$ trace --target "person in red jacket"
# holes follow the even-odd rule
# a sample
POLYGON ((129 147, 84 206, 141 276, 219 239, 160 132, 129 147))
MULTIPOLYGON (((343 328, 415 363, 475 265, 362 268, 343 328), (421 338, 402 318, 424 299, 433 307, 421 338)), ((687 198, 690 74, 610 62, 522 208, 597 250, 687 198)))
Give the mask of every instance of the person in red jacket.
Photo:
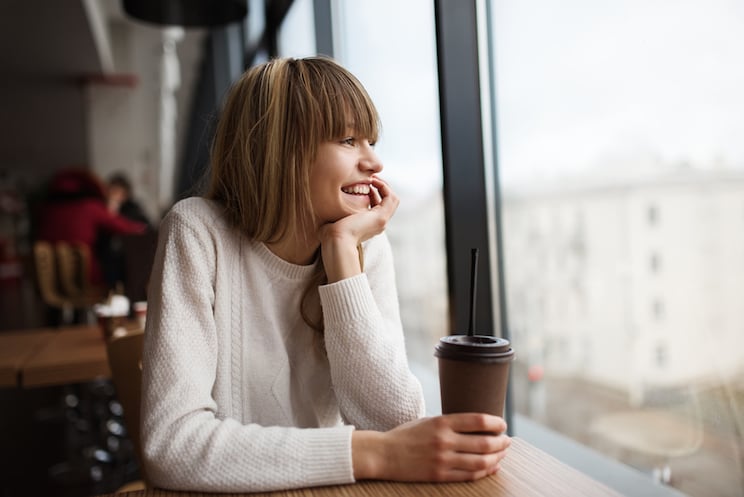
POLYGON ((123 217, 107 208, 104 185, 91 171, 81 168, 67 168, 57 172, 53 177, 48 187, 46 200, 40 211, 37 239, 52 242, 80 242, 89 247, 91 255, 90 279, 92 284, 103 284, 102 270, 96 255, 96 242, 102 233, 123 234, 140 234, 146 231, 147 225, 123 217))

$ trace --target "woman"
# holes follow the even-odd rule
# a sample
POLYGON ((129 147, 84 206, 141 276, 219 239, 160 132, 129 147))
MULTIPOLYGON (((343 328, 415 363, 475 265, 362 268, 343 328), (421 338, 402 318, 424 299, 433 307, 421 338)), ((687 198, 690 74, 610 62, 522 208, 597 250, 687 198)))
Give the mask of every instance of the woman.
POLYGON ((417 481, 473 480, 495 472, 509 442, 509 437, 465 434, 469 432, 504 432, 503 419, 482 414, 459 414, 425 419, 421 387, 408 368, 399 314, 391 250, 383 231, 400 201, 379 175, 382 165, 372 149, 378 134, 378 115, 364 88, 350 73, 328 58, 277 59, 251 69, 230 89, 212 147, 210 185, 206 197, 181 200, 164 219, 150 287, 143 371, 143 435, 145 471, 154 486, 197 491, 243 492, 348 483, 365 478, 417 481))
POLYGON ((91 256, 90 283, 97 287, 105 283, 103 275, 106 270, 102 265, 97 248, 102 237, 108 237, 113 234, 130 235, 139 235, 145 233, 146 225, 121 216, 107 209, 103 184, 97 176, 87 169, 73 167, 59 170, 52 178, 47 193, 47 198, 41 209, 38 228, 37 239, 52 242, 81 243, 89 248, 91 256))

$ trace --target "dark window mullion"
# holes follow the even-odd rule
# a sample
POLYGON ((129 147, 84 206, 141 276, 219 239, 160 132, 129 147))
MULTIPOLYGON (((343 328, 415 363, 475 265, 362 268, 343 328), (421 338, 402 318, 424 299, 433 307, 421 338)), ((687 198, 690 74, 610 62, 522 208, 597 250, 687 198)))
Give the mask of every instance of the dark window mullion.
MULTIPOLYGON (((499 312, 500 323, 495 321, 493 292, 498 290, 501 271, 493 271, 491 255, 495 255, 497 267, 500 254, 490 254, 489 215, 498 216, 500 208, 496 189, 496 213, 488 213, 488 194, 498 187, 496 170, 492 175, 486 175, 486 167, 496 161, 485 160, 484 153, 478 44, 477 2, 473 0, 434 0, 441 124, 444 191, 445 230, 450 311, 451 333, 466 333, 469 321, 470 311, 469 297, 470 275, 470 248, 479 248, 479 266, 476 305, 476 332, 480 334, 498 334, 507 338, 504 312, 499 312), (499 275, 496 280, 491 280, 494 274, 499 275), (489 180, 497 184, 488 184, 489 180)), ((511 428, 512 410, 511 393, 507 399, 505 418, 511 428)), ((503 308, 503 297, 498 300, 503 308)))

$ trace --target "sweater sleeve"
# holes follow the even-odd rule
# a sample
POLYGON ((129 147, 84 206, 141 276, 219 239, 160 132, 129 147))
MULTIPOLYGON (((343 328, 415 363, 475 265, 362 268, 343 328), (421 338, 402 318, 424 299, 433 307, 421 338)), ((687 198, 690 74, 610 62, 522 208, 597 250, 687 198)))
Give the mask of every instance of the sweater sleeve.
POLYGON ((141 426, 144 468, 150 484, 171 489, 214 492, 252 492, 354 482, 351 461, 351 434, 353 426, 302 429, 290 427, 271 427, 248 424, 221 415, 212 393, 216 381, 218 354, 218 332, 213 310, 215 299, 216 234, 206 222, 199 225, 186 217, 172 212, 161 223, 161 234, 149 290, 148 315, 143 358, 143 397, 141 426))
POLYGON ((424 415, 425 411, 421 385, 409 369, 400 317, 391 249, 386 236, 381 234, 367 242, 364 254, 365 272, 360 275, 319 287, 325 326, 325 339, 335 393, 344 419, 358 428, 385 431, 424 415))

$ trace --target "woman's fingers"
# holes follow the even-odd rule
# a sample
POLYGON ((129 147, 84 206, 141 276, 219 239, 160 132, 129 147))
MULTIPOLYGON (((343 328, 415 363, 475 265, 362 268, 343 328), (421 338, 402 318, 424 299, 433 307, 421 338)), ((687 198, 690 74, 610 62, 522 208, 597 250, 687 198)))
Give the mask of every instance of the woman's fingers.
POLYGON ((380 199, 373 206, 373 207, 384 203, 390 207, 392 211, 391 214, 396 210, 400 200, 387 183, 379 177, 374 176, 371 178, 373 190, 376 191, 377 198, 380 199))
POLYGON ((471 435, 463 434, 456 438, 456 450, 459 452, 464 452, 476 454, 484 454, 499 453, 505 451, 511 444, 511 439, 505 435, 494 436, 482 435, 471 435))
POLYGON ((370 200, 370 208, 373 208, 378 205, 382 202, 382 198, 378 189, 372 185, 370 188, 370 192, 369 196, 370 200))
POLYGON ((465 471, 471 473, 478 473, 483 471, 487 471, 499 464, 506 455, 506 452, 502 451, 491 454, 472 454, 460 452, 453 454, 450 464, 453 471, 465 471))
POLYGON ((501 469, 499 464, 485 470, 475 471, 467 471, 456 469, 451 470, 441 479, 439 481, 453 482, 466 481, 474 481, 496 473, 501 469))
POLYGON ((458 413, 444 416, 449 422, 452 429, 457 432, 462 433, 490 433, 499 434, 505 432, 507 427, 506 422, 500 417, 492 415, 480 413, 458 413))
POLYGON ((422 419, 403 425, 387 433, 384 438, 389 445, 381 464, 386 468, 381 474, 386 478, 395 480, 418 481, 459 481, 474 480, 494 473, 498 470, 511 442, 507 435, 488 435, 483 432, 503 432, 507 426, 501 418, 485 414, 471 413, 460 413, 422 419))

